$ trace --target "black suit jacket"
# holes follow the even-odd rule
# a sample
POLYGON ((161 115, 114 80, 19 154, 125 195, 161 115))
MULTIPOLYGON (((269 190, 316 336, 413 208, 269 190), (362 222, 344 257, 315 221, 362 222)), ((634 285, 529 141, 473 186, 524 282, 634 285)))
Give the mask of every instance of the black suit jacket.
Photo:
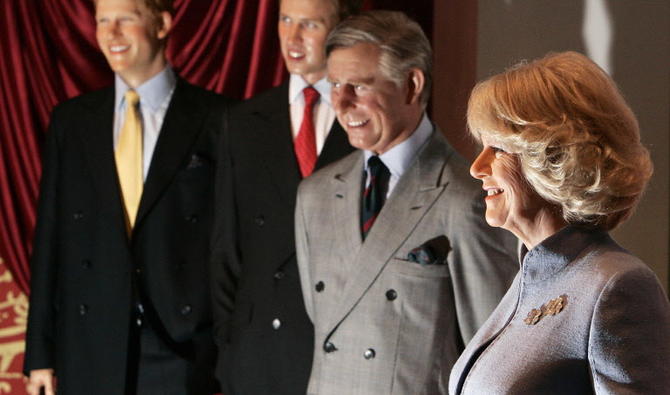
MULTIPOLYGON (((219 152, 222 159, 217 174, 215 221, 212 246, 212 290, 214 303, 215 339, 221 349, 217 373, 226 395, 271 394, 305 394, 310 372, 313 352, 313 326, 306 315, 296 263, 294 231, 294 212, 297 187, 301 179, 293 147, 288 102, 288 82, 259 95, 232 110, 219 152)), ((342 157, 353 150, 344 131, 336 121, 329 134, 316 164, 317 168, 342 157)))
POLYGON ((169 336, 176 342, 193 342, 197 352, 192 358, 201 361, 214 357, 211 339, 211 304, 207 284, 208 243, 213 211, 213 184, 215 168, 215 145, 226 106, 226 99, 178 79, 152 159, 131 240, 126 236, 123 209, 113 153, 113 123, 114 89, 110 88, 84 95, 61 104, 54 109, 47 137, 33 254, 31 262, 32 278, 24 370, 54 367, 58 380, 58 389, 60 394, 120 394, 125 386, 127 353, 132 304, 132 276, 141 284, 169 336))

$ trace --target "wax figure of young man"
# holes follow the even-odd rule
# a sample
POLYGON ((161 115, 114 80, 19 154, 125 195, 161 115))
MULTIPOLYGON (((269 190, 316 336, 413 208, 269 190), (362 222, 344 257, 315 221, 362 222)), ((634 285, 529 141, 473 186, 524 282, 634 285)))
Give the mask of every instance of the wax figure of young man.
POLYGON ((69 100, 54 108, 47 136, 33 257, 31 261, 32 277, 24 372, 30 376, 29 394, 79 394, 210 394, 216 391, 213 369, 216 351, 211 332, 211 301, 207 285, 209 238, 213 208, 213 188, 215 165, 215 142, 219 136, 227 99, 189 84, 176 75, 165 58, 166 41, 172 26, 171 0, 96 0, 95 7, 97 41, 115 75, 114 86, 69 100))
POLYGON ((216 340, 221 351, 217 372, 226 395, 249 394, 305 394, 312 359, 313 328, 305 313, 296 264, 293 224, 296 191, 298 183, 315 169, 342 157, 353 150, 336 119, 330 100, 330 87, 325 79, 326 67, 324 43, 327 35, 337 22, 359 8, 358 0, 281 0, 278 22, 278 31, 282 54, 290 76, 289 81, 249 100, 231 112, 220 155, 224 160, 217 176, 215 232, 213 238, 212 273, 216 340))
POLYGON ((330 395, 349 394, 373 395, 414 394, 436 395, 445 393, 450 369, 465 345, 499 301, 518 267, 515 261, 516 240, 501 232, 491 232, 483 219, 482 189, 468 178, 468 163, 456 153, 425 113, 431 85, 432 55, 430 45, 418 24, 399 12, 375 11, 348 18, 331 32, 326 43, 328 78, 332 85, 332 103, 352 145, 360 150, 302 180, 298 192, 296 208, 296 251, 306 309, 315 327, 315 347, 308 394, 330 395))

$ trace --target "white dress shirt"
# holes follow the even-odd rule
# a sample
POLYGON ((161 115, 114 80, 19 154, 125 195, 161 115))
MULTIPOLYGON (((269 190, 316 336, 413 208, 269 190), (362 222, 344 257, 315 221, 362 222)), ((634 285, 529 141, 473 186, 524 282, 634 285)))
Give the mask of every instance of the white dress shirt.
MULTIPOLYGON (((336 118, 336 114, 332 106, 330 95, 331 86, 324 77, 312 85, 319 93, 320 97, 314 106, 315 119, 314 119, 317 155, 321 152, 322 148, 336 118)), ((291 74, 289 84, 289 104, 293 139, 297 137, 302 121, 305 105, 303 89, 309 85, 301 76, 297 75, 291 74)))

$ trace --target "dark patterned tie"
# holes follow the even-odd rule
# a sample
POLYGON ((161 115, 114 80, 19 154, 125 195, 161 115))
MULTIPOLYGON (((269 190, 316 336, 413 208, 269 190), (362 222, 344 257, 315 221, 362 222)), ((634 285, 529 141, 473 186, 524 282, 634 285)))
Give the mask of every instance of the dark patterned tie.
POLYGON ((308 85, 303 91, 305 101, 305 105, 303 117, 299 132, 294 141, 295 152, 298 162, 301 175, 304 178, 310 175, 314 168, 317 159, 316 144, 315 129, 313 117, 313 108, 320 95, 317 90, 308 85))
POLYGON ((378 156, 373 156, 368 159, 368 166, 370 177, 370 181, 364 192, 361 217, 361 228, 363 241, 365 239, 381 210, 386 198, 390 176, 390 172, 378 156))

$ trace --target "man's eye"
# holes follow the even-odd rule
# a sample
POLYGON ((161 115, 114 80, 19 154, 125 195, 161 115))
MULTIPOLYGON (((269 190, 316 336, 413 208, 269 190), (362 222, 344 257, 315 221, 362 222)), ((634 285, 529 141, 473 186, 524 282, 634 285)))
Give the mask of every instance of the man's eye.
POLYGON ((334 88, 339 88, 341 87, 341 83, 337 82, 332 82, 331 80, 330 84, 331 82, 331 87, 334 88))
POLYGON ((307 21, 309 22, 307 22, 304 23, 304 27, 310 29, 315 29, 319 26, 316 23, 307 21))

